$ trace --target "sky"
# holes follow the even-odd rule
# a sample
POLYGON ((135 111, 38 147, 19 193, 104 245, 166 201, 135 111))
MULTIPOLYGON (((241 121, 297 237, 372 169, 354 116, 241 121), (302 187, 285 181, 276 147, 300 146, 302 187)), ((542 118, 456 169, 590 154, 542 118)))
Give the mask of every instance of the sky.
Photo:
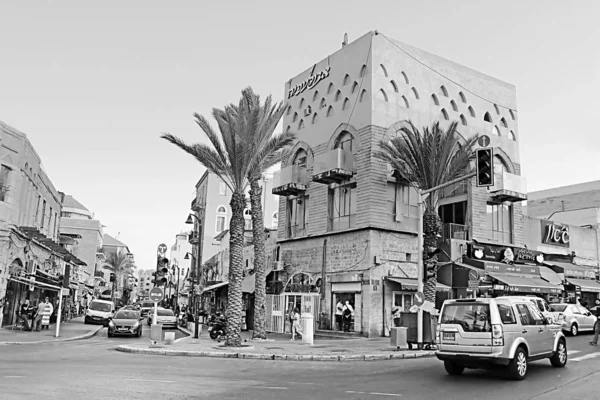
POLYGON ((203 168, 197 161, 159 137, 167 131, 192 142, 205 140, 193 120, 194 111, 209 116, 212 108, 238 101, 241 90, 250 84, 262 97, 272 94, 275 100, 283 100, 285 82, 339 48, 346 31, 351 42, 371 29, 513 84, 517 89, 522 174, 527 177, 529 192, 599 179, 600 135, 597 126, 600 86, 600 23, 600 2, 589 0, 570 2, 552 0, 458 1, 339 1, 307 0, 295 3, 271 0, 206 2, 138 0, 93 2, 77 0, 53 1, 1 0, 0 11, 0 120, 27 134, 56 188, 79 199, 106 226, 104 231, 128 244, 140 269, 154 268, 156 249, 159 243, 174 244, 176 234, 190 227, 184 224, 203 168))

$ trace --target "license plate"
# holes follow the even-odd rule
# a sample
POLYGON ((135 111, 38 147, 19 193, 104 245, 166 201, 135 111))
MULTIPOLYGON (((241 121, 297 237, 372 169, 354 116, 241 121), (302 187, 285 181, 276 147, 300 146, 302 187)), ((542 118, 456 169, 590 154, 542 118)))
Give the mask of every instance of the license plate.
POLYGON ((442 335, 442 339, 444 340, 451 341, 455 341, 455 333, 453 332, 443 332, 442 335))

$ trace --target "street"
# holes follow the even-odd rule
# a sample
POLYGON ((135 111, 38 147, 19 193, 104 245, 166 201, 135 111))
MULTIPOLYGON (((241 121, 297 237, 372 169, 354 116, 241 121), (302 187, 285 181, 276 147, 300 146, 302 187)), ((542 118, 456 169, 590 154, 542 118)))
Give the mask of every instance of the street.
POLYGON ((0 349, 0 385, 3 399, 56 399, 68 397, 74 399, 269 399, 371 399, 398 398, 422 400, 439 398, 448 399, 584 399, 598 399, 597 388, 600 348, 588 345, 591 336, 587 334, 568 339, 570 359, 566 369, 553 369, 547 360, 532 363, 526 380, 521 382, 507 381, 500 372, 467 370, 463 376, 453 377, 446 375, 442 363, 435 358, 374 362, 295 362, 139 355, 118 352, 114 350, 117 345, 133 341, 148 340, 149 329, 144 331, 144 338, 107 338, 104 329, 91 339, 71 342, 33 345, 5 346, 0 349))

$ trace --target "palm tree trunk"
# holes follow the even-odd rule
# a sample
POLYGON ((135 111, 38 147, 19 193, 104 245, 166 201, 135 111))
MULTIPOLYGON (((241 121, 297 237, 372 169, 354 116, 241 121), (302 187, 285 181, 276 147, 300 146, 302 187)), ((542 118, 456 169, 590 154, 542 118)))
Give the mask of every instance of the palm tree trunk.
POLYGON ((232 194, 230 204, 232 211, 232 217, 230 222, 229 233, 230 237, 229 250, 228 296, 226 317, 227 319, 227 332, 225 346, 237 347, 241 347, 241 338, 240 334, 241 328, 242 300, 243 258, 244 232, 244 220, 243 213, 246 203, 245 194, 237 192, 232 194))
POLYGON ((256 179, 250 180, 250 193, 251 209, 253 232, 254 260, 255 284, 253 335, 253 339, 266 339, 266 333, 265 329, 266 319, 265 303, 266 299, 266 290, 265 239, 264 222, 262 210, 262 189, 256 179))
MULTIPOLYGON (((438 259, 437 254, 430 258, 429 258, 428 253, 438 247, 438 235, 440 231, 441 223, 440 217, 436 211, 431 211, 427 210, 423 216, 424 244, 423 254, 424 266, 427 270, 427 266, 434 265, 437 270, 438 259)), ((424 283, 424 294, 425 300, 435 303, 437 282, 437 273, 431 278, 424 283)))

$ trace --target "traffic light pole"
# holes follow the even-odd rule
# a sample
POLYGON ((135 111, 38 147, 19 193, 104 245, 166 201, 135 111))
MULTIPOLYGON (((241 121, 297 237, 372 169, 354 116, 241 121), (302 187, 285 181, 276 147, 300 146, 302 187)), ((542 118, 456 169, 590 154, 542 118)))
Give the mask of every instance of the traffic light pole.
MULTIPOLYGON (((425 211, 424 203, 429 195, 429 194, 433 192, 455 184, 472 177, 476 176, 476 172, 472 172, 461 177, 448 182, 426 190, 415 188, 417 193, 418 213, 418 242, 417 265, 418 292, 423 293, 424 287, 424 260, 423 256, 424 252, 424 237, 423 218, 425 211)), ((417 342, 419 346, 423 344, 423 309, 419 307, 417 319, 417 342)))

